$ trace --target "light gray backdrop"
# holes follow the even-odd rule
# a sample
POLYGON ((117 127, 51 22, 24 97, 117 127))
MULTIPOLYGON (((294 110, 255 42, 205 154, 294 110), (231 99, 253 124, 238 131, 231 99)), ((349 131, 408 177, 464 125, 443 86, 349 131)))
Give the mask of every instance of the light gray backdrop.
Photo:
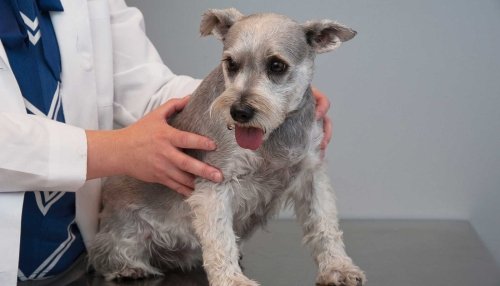
POLYGON ((129 4, 140 8, 145 15, 147 32, 167 64, 176 73, 203 77, 220 61, 221 45, 215 38, 200 38, 198 31, 200 16, 206 9, 236 7, 245 14, 269 11, 285 14, 301 22, 310 19, 330 18, 345 23, 359 32, 356 38, 342 46, 335 52, 318 56, 314 84, 329 96, 333 104, 330 114, 334 122, 334 138, 327 155, 330 174, 338 195, 338 202, 341 218, 375 218, 464 219, 470 221, 500 263, 500 0, 486 0, 360 1, 245 1, 127 0, 129 4))

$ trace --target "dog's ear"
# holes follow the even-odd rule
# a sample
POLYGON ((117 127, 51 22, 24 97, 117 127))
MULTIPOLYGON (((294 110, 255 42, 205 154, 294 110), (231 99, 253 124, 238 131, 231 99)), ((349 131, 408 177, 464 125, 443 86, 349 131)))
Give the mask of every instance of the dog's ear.
POLYGON ((200 26, 200 32, 201 36, 206 36, 212 34, 218 38, 218 39, 223 40, 227 32, 233 24, 244 16, 243 14, 234 8, 229 8, 221 10, 217 9, 211 9, 207 11, 203 14, 200 26))
POLYGON ((329 20, 323 20, 319 21, 308 21, 302 25, 306 34, 306 38, 308 43, 313 49, 317 53, 321 53, 328 52, 335 49, 340 46, 341 43, 349 40, 353 38, 357 33, 357 32, 343 25, 333 21, 329 20))

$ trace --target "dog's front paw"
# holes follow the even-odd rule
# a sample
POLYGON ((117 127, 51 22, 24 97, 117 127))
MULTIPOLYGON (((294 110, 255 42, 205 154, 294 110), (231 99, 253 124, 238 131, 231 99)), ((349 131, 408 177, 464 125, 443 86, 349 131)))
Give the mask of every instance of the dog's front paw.
POLYGON ((244 275, 242 274, 235 274, 237 275, 226 276, 226 277, 222 276, 216 277, 218 278, 213 281, 211 279, 210 284, 212 286, 257 286, 261 285, 259 284, 255 281, 251 280, 244 275))
POLYGON ((331 267, 326 270, 319 273, 316 282, 316 286, 362 286, 366 282, 366 278, 364 273, 358 266, 351 264, 342 264, 340 265, 335 265, 331 267))

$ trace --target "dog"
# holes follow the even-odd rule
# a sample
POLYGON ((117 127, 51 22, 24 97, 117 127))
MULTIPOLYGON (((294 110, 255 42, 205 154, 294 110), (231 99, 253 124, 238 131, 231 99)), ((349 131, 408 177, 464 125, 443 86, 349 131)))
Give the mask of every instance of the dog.
POLYGON ((89 250, 89 263, 107 279, 138 278, 163 274, 170 269, 190 269, 202 264, 212 286, 254 286, 259 284, 244 275, 239 264, 240 244, 285 205, 293 205, 297 217, 303 228, 303 241, 309 247, 318 266, 317 285, 334 285, 357 286, 365 283, 365 275, 346 253, 339 228, 334 194, 327 175, 319 146, 323 135, 322 122, 315 119, 315 101, 310 88, 316 54, 333 50, 354 37, 356 32, 345 26, 330 20, 312 21, 300 24, 285 16, 274 14, 256 14, 245 16, 234 8, 221 10, 213 9, 203 13, 200 30, 202 36, 213 35, 223 42, 222 62, 204 80, 194 93, 185 109, 168 121, 173 127, 213 138, 218 150, 210 152, 187 150, 189 154, 220 169, 224 176, 224 182, 216 183, 200 178, 196 179, 194 193, 187 199, 159 184, 147 183, 125 176, 109 178, 103 187, 103 209, 101 215, 100 230, 89 250))

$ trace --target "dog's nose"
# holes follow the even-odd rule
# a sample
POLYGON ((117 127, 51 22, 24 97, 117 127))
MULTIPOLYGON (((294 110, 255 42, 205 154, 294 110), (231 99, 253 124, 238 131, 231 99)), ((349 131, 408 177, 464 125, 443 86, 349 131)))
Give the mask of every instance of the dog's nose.
POLYGON ((232 118, 237 122, 242 123, 246 123, 250 121, 253 117, 255 113, 255 111, 251 106, 244 104, 233 104, 230 109, 230 113, 232 118))

